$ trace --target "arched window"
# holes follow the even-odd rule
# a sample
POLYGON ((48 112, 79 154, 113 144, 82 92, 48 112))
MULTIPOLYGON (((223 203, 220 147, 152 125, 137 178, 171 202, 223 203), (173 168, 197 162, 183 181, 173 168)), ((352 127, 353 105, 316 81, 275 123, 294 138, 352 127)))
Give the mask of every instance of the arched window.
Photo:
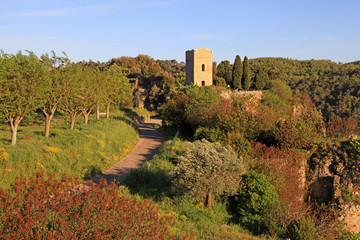
POLYGON ((202 64, 202 71, 205 71, 205 64, 202 64))
POLYGON ((205 81, 202 81, 201 84, 203 86, 205 86, 205 81))

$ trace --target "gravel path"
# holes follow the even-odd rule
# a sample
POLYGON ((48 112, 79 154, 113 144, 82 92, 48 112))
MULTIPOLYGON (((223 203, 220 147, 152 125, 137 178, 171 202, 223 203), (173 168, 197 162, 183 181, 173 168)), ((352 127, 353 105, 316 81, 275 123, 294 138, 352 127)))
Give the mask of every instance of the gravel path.
POLYGON ((102 177, 109 183, 115 181, 119 178, 124 176, 129 173, 133 169, 135 169, 139 167, 147 161, 152 159, 155 154, 156 154, 163 143, 163 137, 160 131, 158 131, 153 125, 161 125, 161 119, 152 119, 148 121, 137 125, 140 133, 140 138, 137 144, 125 158, 116 163, 109 169, 98 175, 93 177, 84 183, 88 185, 90 181, 98 183, 102 177))

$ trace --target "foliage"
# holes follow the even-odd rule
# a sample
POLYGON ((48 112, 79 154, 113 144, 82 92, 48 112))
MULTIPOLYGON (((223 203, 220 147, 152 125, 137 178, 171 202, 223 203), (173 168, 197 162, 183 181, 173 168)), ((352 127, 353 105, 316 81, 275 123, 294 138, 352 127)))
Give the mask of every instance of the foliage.
POLYGON ((198 140, 205 139, 210 142, 214 142, 219 141, 221 136, 221 132, 220 129, 216 128, 212 128, 200 127, 196 129, 194 136, 194 138, 198 140))
POLYGON ((174 184, 182 190, 183 190, 186 196, 190 196, 194 199, 203 200, 206 196, 207 200, 206 205, 211 207, 211 195, 212 193, 216 195, 225 192, 231 193, 235 191, 238 185, 240 176, 245 170, 242 158, 238 158, 235 152, 229 147, 223 147, 218 143, 212 144, 204 139, 201 141, 196 141, 191 144, 190 148, 186 151, 184 155, 179 158, 179 163, 174 169, 174 184))
POLYGON ((218 76, 214 76, 213 84, 216 86, 224 87, 228 87, 227 86, 226 82, 224 78, 218 76))
POLYGON ((251 78, 249 64, 247 56, 245 56, 244 59, 243 66, 243 70, 242 81, 243 89, 247 91, 250 89, 251 85, 251 78))
POLYGON ((232 74, 232 84, 234 89, 242 89, 241 82, 243 68, 242 70, 242 64, 241 59, 239 55, 236 55, 236 57, 233 65, 232 74))
POLYGON ((253 171, 249 171, 247 174, 243 175, 238 192, 229 199, 229 211, 233 216, 234 220, 251 231, 256 234, 264 233, 268 233, 272 230, 277 230, 276 222, 273 220, 280 203, 278 196, 274 187, 267 179, 265 175, 257 173, 253 171))
POLYGON ((360 112, 359 96, 360 70, 360 66, 353 63, 335 63, 328 60, 297 60, 282 58, 258 58, 249 60, 251 71, 256 72, 260 69, 266 69, 269 74, 269 79, 280 79, 286 82, 292 89, 309 95, 323 115, 327 118, 334 114, 343 117, 352 117, 359 120, 360 112))
POLYGON ((19 52, 15 55, 5 53, 1 50, 0 55, 0 117, 10 124, 12 133, 12 145, 16 144, 18 127, 21 121, 25 118, 30 118, 34 115, 34 111, 41 107, 46 101, 46 92, 50 87, 50 82, 47 76, 45 75, 46 69, 44 65, 33 52, 28 52, 28 56, 19 52))
POLYGON ((185 111, 186 121, 192 126, 194 130, 200 126, 205 126, 210 127, 214 125, 214 119, 213 117, 215 113, 215 108, 214 110, 213 105, 220 102, 220 95, 218 91, 210 86, 208 87, 200 87, 194 86, 188 89, 188 95, 190 99, 185 105, 185 111))
POLYGON ((351 135, 355 135, 358 134, 359 130, 359 124, 357 120, 351 117, 347 118, 341 118, 340 116, 332 115, 331 115, 327 123, 326 128, 326 132, 329 136, 334 137, 338 137, 342 136, 347 137, 351 135))
POLYGON ((161 110, 162 116, 162 122, 165 127, 178 127, 178 128, 186 124, 186 117, 185 113, 186 109, 186 105, 189 101, 190 99, 188 95, 186 94, 176 94, 175 96, 164 105, 163 106, 161 110))
POLYGON ((304 198, 306 194, 306 189, 304 184, 302 181, 302 171, 305 171, 301 167, 306 158, 303 155, 299 150, 291 149, 281 149, 273 146, 269 146, 253 141, 252 143, 254 151, 257 155, 257 159, 252 168, 257 171, 267 176, 267 178, 270 182, 275 187, 283 206, 283 212, 278 214, 279 221, 280 220, 288 223, 295 218, 301 213, 305 214, 308 210, 307 206, 304 202, 304 198))
POLYGON ((263 70, 265 69, 260 69, 258 73, 255 76, 255 88, 258 90, 263 90, 268 83, 269 79, 268 78, 268 74, 263 70))
POLYGON ((151 198, 155 200, 159 200, 167 196, 174 195, 174 191, 171 184, 172 175, 171 173, 175 165, 169 161, 162 158, 157 158, 147 162, 139 168, 132 171, 122 181, 131 191, 132 193, 141 195, 145 198, 151 198))
POLYGON ((225 79, 227 85, 233 86, 232 85, 232 68, 230 62, 227 60, 221 62, 220 63, 217 67, 217 76, 221 78, 225 79))
POLYGON ((47 73, 45 74, 48 78, 50 82, 50 86, 46 90, 44 93, 44 98, 47 101, 40 107, 45 117, 45 137, 49 137, 50 133, 50 123, 54 115, 61 100, 65 95, 69 89, 70 84, 67 80, 66 70, 70 62, 65 53, 64 52, 65 57, 60 57, 56 56, 55 52, 52 52, 52 56, 50 58, 48 54, 41 55, 41 60, 47 69, 47 73))
POLYGON ((343 148, 345 149, 349 156, 352 162, 357 164, 360 163, 360 140, 352 140, 348 142, 343 144, 344 145, 343 148))
POLYGON ((287 227, 287 229, 286 233, 288 238, 295 240, 311 240, 316 239, 319 237, 316 233, 315 224, 311 217, 302 217, 300 218, 292 221, 287 227))
POLYGON ((115 183, 109 185, 104 181, 97 185, 92 185, 90 189, 81 194, 75 187, 80 185, 77 181, 65 176, 59 181, 54 180, 54 174, 47 179, 40 173, 26 181, 22 178, 15 181, 10 190, 0 189, 0 207, 1 211, 0 238, 13 239, 94 239, 102 238, 129 239, 175 239, 170 233, 168 227, 174 224, 171 216, 160 217, 158 208, 153 202, 146 200, 137 200, 133 197, 127 197, 118 193, 115 183))

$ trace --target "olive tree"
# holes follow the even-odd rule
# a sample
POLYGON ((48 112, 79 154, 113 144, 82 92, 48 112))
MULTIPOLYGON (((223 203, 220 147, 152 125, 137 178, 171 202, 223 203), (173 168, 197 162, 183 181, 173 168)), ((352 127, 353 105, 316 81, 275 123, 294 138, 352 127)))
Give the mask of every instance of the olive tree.
POLYGON ((44 96, 46 100, 45 104, 41 108, 45 118, 45 137, 49 137, 50 131, 50 124, 53 117, 60 102, 65 95, 69 89, 70 84, 66 74, 67 66, 71 63, 64 52, 65 57, 59 57, 53 52, 51 57, 47 54, 42 55, 41 59, 47 70, 48 78, 50 82, 50 86, 46 90, 44 96))
POLYGON ((211 202, 212 194, 220 194, 225 192, 230 193, 234 193, 238 188, 240 179, 245 170, 243 159, 238 157, 234 151, 230 146, 224 147, 218 143, 212 144, 204 139, 193 142, 184 155, 179 158, 179 163, 174 169, 174 177, 173 184, 183 190, 185 195, 197 200, 206 198, 205 204, 207 207, 211 207, 211 202))
POLYGON ((17 139, 17 133, 19 124, 25 117, 30 118, 34 115, 35 111, 41 107, 45 102, 44 94, 50 86, 50 82, 46 73, 47 70, 41 60, 32 52, 28 51, 28 55, 23 54, 20 50, 17 54, 7 54, 2 51, 0 53, 0 117, 10 124, 12 135, 12 139, 11 143, 15 146, 17 139))
POLYGON ((105 70, 106 80, 105 84, 106 94, 105 98, 106 110, 106 118, 110 118, 110 104, 125 104, 131 101, 132 95, 132 91, 131 86, 127 77, 126 78, 127 73, 127 69, 122 68, 115 65, 113 65, 105 70))
POLYGON ((74 129, 75 123, 78 118, 82 115, 82 109, 80 104, 81 88, 81 73, 82 69, 79 65, 75 64, 69 64, 71 65, 67 66, 65 72, 66 78, 69 83, 69 88, 67 93, 61 100, 59 104, 59 106, 60 110, 66 113, 70 118, 70 129, 74 129))

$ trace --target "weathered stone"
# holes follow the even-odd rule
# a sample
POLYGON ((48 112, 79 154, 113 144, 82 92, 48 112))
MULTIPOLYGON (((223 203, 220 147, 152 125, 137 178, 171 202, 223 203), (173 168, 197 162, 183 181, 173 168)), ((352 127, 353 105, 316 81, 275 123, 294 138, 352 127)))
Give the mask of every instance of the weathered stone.
POLYGON ((188 85, 192 84, 200 86, 207 86, 212 85, 212 68, 213 64, 212 57, 212 51, 206 48, 200 48, 198 49, 186 51, 186 79, 185 84, 188 85))

